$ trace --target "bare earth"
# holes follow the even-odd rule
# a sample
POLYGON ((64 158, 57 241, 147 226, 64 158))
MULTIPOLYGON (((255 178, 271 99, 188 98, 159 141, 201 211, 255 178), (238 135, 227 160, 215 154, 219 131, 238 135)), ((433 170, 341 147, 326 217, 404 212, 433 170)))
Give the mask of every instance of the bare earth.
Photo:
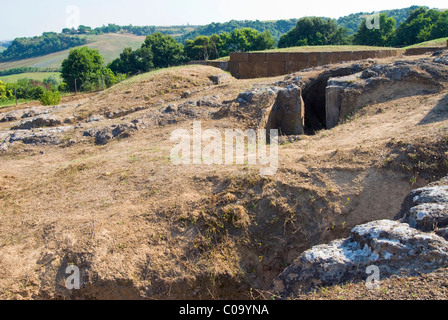
MULTIPOLYGON (((398 212, 405 196, 412 190, 439 179, 447 174, 448 90, 430 95, 408 97, 366 107, 333 129, 319 132, 279 146, 279 168, 276 175, 267 178, 259 175, 260 165, 173 165, 170 160, 172 130, 183 128, 191 131, 194 119, 185 117, 172 124, 163 122, 140 129, 130 136, 112 140, 105 145, 96 145, 93 138, 82 136, 83 130, 140 119, 150 112, 215 94, 221 102, 235 100, 239 94, 257 85, 272 85, 286 77, 246 80, 229 79, 217 86, 210 82, 209 76, 225 73, 203 65, 175 68, 135 77, 99 94, 68 97, 63 102, 67 107, 54 113, 63 119, 75 114, 82 130, 67 131, 62 146, 35 146, 18 143, 0 156, 0 299, 270 299, 268 288, 272 280, 301 253, 312 246, 345 237, 355 225, 378 219, 392 219, 398 212), (80 268, 84 284, 80 290, 69 290, 65 287, 66 267, 73 264, 80 268), (145 108, 117 118, 85 123, 89 117, 121 110, 129 110, 138 106, 145 108)), ((370 291, 361 283, 322 289, 309 295, 297 295, 299 299, 447 299, 447 270, 441 269, 432 274, 414 278, 382 279, 380 290, 370 291)), ((217 108, 195 107, 203 128, 230 129, 248 129, 254 119, 248 109, 217 119, 210 116, 217 108)), ((321 72, 322 68, 296 74, 311 78, 321 72)), ((0 110, 4 113, 27 107, 23 105, 0 110)), ((0 123, 0 130, 11 127, 13 123, 0 123)))

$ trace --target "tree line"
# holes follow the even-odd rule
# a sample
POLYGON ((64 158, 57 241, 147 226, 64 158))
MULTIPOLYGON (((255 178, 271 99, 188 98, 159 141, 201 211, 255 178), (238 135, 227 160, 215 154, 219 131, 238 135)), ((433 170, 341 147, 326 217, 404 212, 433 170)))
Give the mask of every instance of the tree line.
POLYGON ((149 71, 149 70, 169 67, 186 63, 193 60, 204 60, 215 59, 227 56, 232 52, 239 51, 255 51, 271 49, 275 47, 275 41, 269 31, 259 32, 250 28, 234 29, 231 33, 225 32, 208 36, 199 36, 192 40, 187 40, 184 45, 176 41, 173 37, 157 33, 148 36, 140 48, 136 50, 132 50, 132 48, 125 48, 118 58, 111 62, 107 67, 115 73, 130 74, 135 74, 149 71))
POLYGON ((388 17, 386 13, 381 13, 377 17, 373 16, 363 19, 360 23, 357 30, 353 35, 349 35, 348 30, 338 25, 336 20, 316 17, 308 17, 300 19, 295 27, 280 38, 278 46, 280 48, 311 45, 346 45, 387 46, 401 47, 407 46, 439 38, 448 37, 448 11, 443 11, 422 7, 418 7, 412 10, 404 21, 397 25, 397 21, 392 17, 388 17))
POLYGON ((41 34, 43 35, 30 38, 16 38, 6 50, 0 52, 0 62, 4 62, 14 60, 18 60, 35 57, 52 53, 65 50, 70 48, 87 44, 87 39, 82 37, 63 34, 59 34, 54 32, 48 32, 41 34))

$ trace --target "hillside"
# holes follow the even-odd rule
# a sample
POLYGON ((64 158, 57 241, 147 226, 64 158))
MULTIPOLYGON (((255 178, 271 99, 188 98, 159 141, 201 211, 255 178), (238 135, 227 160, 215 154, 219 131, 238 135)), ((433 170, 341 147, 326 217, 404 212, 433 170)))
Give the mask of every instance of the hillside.
MULTIPOLYGON (((347 16, 341 17, 337 20, 338 25, 342 27, 347 28, 349 34, 354 34, 358 29, 360 25, 364 18, 363 16, 370 16, 376 12, 363 12, 351 14, 347 16)), ((385 13, 389 17, 393 17, 397 23, 397 27, 401 23, 405 21, 411 11, 416 9, 420 6, 412 6, 408 8, 389 10, 383 10, 378 13, 385 13)))
MULTIPOLYGON (((114 59, 118 57, 125 47, 131 47, 135 49, 139 48, 143 42, 145 38, 144 36, 139 36, 127 34, 115 34, 111 33, 109 34, 86 36, 89 42, 86 46, 91 48, 98 49, 103 56, 106 62, 110 62, 114 59)), ((69 50, 66 50, 53 53, 43 56, 16 61, 0 63, 0 70, 4 70, 12 68, 21 67, 52 68, 60 68, 62 61, 69 55, 69 50)))
MULTIPOLYGON (((413 190, 443 178, 448 172, 446 164, 448 124, 447 97, 448 67, 428 56, 368 60, 320 67, 281 77, 244 80, 236 80, 221 70, 205 66, 188 66, 166 69, 136 76, 100 93, 65 97, 59 106, 43 107, 35 103, 1 109, 0 122, 0 210, 2 217, 0 228, 0 298, 8 299, 271 299, 276 295, 269 289, 273 280, 310 248, 347 237, 355 226, 380 219, 393 219, 401 209, 404 198, 413 190), (274 175, 259 175, 265 164, 246 161, 216 164, 205 164, 213 154, 202 153, 201 163, 173 164, 174 133, 190 134, 200 120, 201 130, 224 135, 226 129, 264 129, 282 105, 297 104, 317 109, 305 110, 305 123, 326 104, 320 103, 330 78, 335 87, 338 82, 350 98, 341 101, 360 102, 359 108, 345 116, 336 127, 328 130, 314 128, 309 134, 282 136, 278 148, 278 169, 274 175), (81 269, 82 287, 78 290, 67 290, 65 272, 70 265, 81 269)), ((322 288, 319 295, 294 296, 303 299, 342 296, 357 298, 446 298, 445 280, 447 271, 442 268, 435 275, 385 280, 377 296, 352 278, 347 286, 322 288)), ((414 241, 435 239, 441 243, 448 242, 434 233, 421 233, 414 241)), ((433 248, 433 254, 445 254, 448 246, 433 248)), ((392 246, 398 242, 384 238, 382 244, 392 246)), ((427 264, 443 262, 433 255, 427 264)), ((285 116, 289 124, 299 113, 285 116)), ((324 252, 313 256, 318 260, 327 257, 324 252)), ((222 142, 216 152, 226 148, 222 142)))

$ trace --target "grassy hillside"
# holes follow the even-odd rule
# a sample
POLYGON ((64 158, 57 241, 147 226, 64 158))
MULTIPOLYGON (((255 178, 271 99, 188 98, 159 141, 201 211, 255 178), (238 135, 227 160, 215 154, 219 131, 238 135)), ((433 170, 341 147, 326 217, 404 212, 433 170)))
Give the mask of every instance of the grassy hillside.
POLYGON ((51 76, 54 76, 59 79, 60 77, 60 73, 56 72, 35 72, 33 73, 25 73, 13 75, 3 76, 0 77, 0 81, 5 82, 9 82, 14 83, 12 82, 17 82, 17 80, 25 78, 29 78, 35 80, 42 81, 47 78, 51 76))
MULTIPOLYGON (((88 36, 90 43, 86 45, 91 48, 98 49, 104 57, 106 63, 107 63, 118 57, 125 47, 132 47, 134 50, 141 46, 145 38, 144 36, 139 36, 127 34, 111 34, 88 36)), ((2 70, 19 67, 53 68, 60 68, 62 61, 69 55, 69 50, 62 51, 38 57, 23 60, 0 63, 0 70, 2 70)))
MULTIPOLYGON (((354 34, 358 29, 361 23, 364 19, 364 15, 371 15, 375 12, 361 12, 359 13, 355 13, 347 16, 341 17, 337 20, 338 25, 342 27, 347 28, 349 34, 354 34)), ((396 20, 397 26, 406 19, 411 11, 416 9, 420 6, 412 6, 408 8, 389 10, 383 10, 378 13, 385 13, 388 17, 392 17, 396 20)))
POLYGON ((448 37, 444 37, 446 38, 441 38, 428 41, 420 43, 410 46, 406 47, 405 49, 421 47, 444 47, 447 45, 448 37))

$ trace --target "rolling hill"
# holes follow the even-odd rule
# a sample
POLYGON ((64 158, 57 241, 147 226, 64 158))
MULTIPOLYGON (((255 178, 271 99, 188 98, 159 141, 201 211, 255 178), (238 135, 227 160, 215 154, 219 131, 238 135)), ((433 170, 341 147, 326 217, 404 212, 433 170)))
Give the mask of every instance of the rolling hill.
MULTIPOLYGON (((134 50, 141 46, 145 38, 144 36, 139 36, 128 34, 118 34, 110 33, 109 34, 86 36, 89 38, 89 43, 85 45, 91 48, 98 49, 103 56, 106 63, 107 63, 118 57, 125 47, 132 47, 134 50)), ((65 50, 63 51, 57 52, 42 56, 15 61, 0 63, 0 70, 4 70, 12 68, 21 67, 52 68, 56 69, 60 68, 62 61, 69 55, 69 50, 65 50)))

